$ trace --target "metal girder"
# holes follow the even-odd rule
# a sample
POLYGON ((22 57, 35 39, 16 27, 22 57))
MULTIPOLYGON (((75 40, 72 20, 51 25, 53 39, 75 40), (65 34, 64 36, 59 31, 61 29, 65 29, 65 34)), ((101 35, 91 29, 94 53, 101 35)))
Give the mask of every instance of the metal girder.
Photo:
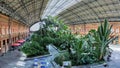
MULTIPOLYGON (((88 6, 90 10, 91 9, 93 12, 93 14, 94 12, 96 16, 99 17, 97 13, 92 9, 94 8, 92 8, 88 5, 89 4, 82 1, 80 2, 84 3, 84 5, 88 6)), ((98 20, 98 18, 96 19, 98 20)), ((98 22, 99 22, 100 21, 98 21, 98 22)))
MULTIPOLYGON (((26 6, 28 6, 35 1, 31 1, 31 0, 24 5, 26 6), (28 4, 29 2, 30 4, 28 4), (30 3, 30 2, 31 2, 32 3, 30 3)), ((20 6, 16 8, 14 13, 18 11, 20 7, 21 8, 22 7, 20 6)))
POLYGON ((18 16, 21 20, 22 18, 22 21, 25 21, 23 23, 27 24, 25 22, 27 21, 21 17, 23 16, 21 16, 17 13, 14 13, 15 10, 14 10, 7 4, 3 1, 0 2, 0 7, 3 8, 4 11, 6 9, 10 16, 13 17, 14 17, 14 15, 18 16))
POLYGON ((48 11, 51 12, 54 7, 58 4, 60 0, 58 1, 57 1, 51 9, 51 10, 48 11))
POLYGON ((12 3, 16 0, 11 1, 13 2, 9 2, 12 3))
MULTIPOLYGON (((100 5, 98 1, 97 3, 101 6, 99 6, 95 6, 91 8, 99 8, 97 7, 104 6, 111 5, 113 3, 108 4, 100 5)), ((86 10, 86 9, 82 10, 80 11, 82 12, 86 10)), ((105 11, 104 7, 103 10, 105 11)), ((116 2, 116 4, 117 4, 117 3, 116 2)))
MULTIPOLYGON (((71 12, 72 13, 66 16, 59 16, 63 18, 61 19, 65 18, 69 18, 70 16, 74 16, 73 15, 77 17, 77 19, 79 19, 85 23, 83 19, 76 13, 75 14, 72 10, 66 9, 67 10, 71 12)), ((75 22, 75 21, 74 20, 74 22, 75 22)))
MULTIPOLYGON (((71 10, 71 11, 75 9, 77 9, 77 7, 71 10)), ((78 15, 77 16, 81 17, 76 13, 74 13, 78 15)), ((64 17, 66 17, 70 16, 68 15, 66 16, 64 17)), ((84 3, 83 6, 85 5, 84 3)), ((92 2, 94 2, 93 0, 92 2)), ((88 3, 89 3, 89 2, 88 1, 88 3)), ((88 6, 88 8, 89 8, 89 7, 88 6)), ((78 10, 78 12, 79 12, 79 11, 78 10)), ((66 13, 67 13, 67 12, 66 11, 66 13)))
MULTIPOLYGON (((109 17, 108 21, 111 22, 116 22, 120 21, 119 15, 118 17, 109 17), (115 20, 110 20, 113 19, 115 20)), ((100 22, 102 23, 105 19, 104 17, 102 18, 100 18, 100 22)), ((99 23, 96 21, 97 22, 91 21, 93 22, 86 22, 89 23, 99 23)), ((91 20, 97 20, 95 19, 88 19, 91 20)), ((76 21, 79 22, 81 21, 76 21)), ((78 24, 79 24, 79 23, 78 22, 78 24)), ((82 24, 83 24, 83 23, 82 22, 82 24)))
POLYGON ((34 0, 34 7, 33 5, 34 11, 34 22, 36 18, 35 13, 36 15, 36 9, 35 11, 36 7, 36 0, 34 0))
MULTIPOLYGON (((33 12, 41 9, 41 7, 36 9, 35 9, 32 11, 28 13, 35 13, 33 12)), ((25 14, 23 17, 26 16, 25 14)), ((40 14, 39 12, 38 16, 40 14)))
MULTIPOLYGON (((23 0, 19 0, 19 3, 22 5, 20 6, 24 9, 24 13, 25 11, 27 15, 29 18, 29 14, 27 8, 25 6, 25 2, 24 4, 23 0)), ((29 19, 27 21, 29 24, 29 19)))
POLYGON ((29 14, 24 2, 22 1, 24 0, 19 0, 20 5, 21 3, 21 8, 23 5, 23 8, 26 13, 26 14, 30 15, 29 14))
MULTIPOLYGON (((79 4, 80 7, 83 7, 85 4, 79 4)), ((91 3, 95 1, 98 1, 96 0, 92 1, 91 1, 87 3, 87 4, 91 3)), ((65 15, 67 13, 66 11, 65 15)), ((79 2, 80 3, 83 1, 79 2)), ((79 8, 79 7, 75 7, 78 8, 79 8)), ((72 10, 73 10, 73 9, 72 8, 72 10)))
MULTIPOLYGON (((46 7, 46 3, 48 3, 48 1, 46 0, 26 0, 28 1, 20 0, 17 1, 13 0, 0 0, 0 7, 1 11, 5 11, 6 14, 11 16, 17 19, 17 18, 22 21, 27 24, 30 24, 36 21, 40 18, 40 20, 44 9, 49 9, 45 12, 47 13, 43 16, 52 15, 53 13, 53 16, 57 14, 57 10, 60 10, 64 12, 60 12, 59 19, 61 19, 68 23, 68 22, 72 22, 73 24, 73 22, 80 23, 84 22, 85 23, 89 23, 89 21, 92 22, 99 22, 103 21, 103 18, 107 18, 111 20, 111 21, 115 19, 115 17, 119 16, 120 12, 118 7, 119 2, 116 2, 120 0, 107 0, 109 1, 105 0, 81 0, 83 1, 79 0, 80 1, 76 0, 76 1, 80 2, 75 5, 69 8, 67 7, 66 11, 63 11, 65 8, 64 9, 62 8, 61 10, 61 7, 65 6, 69 6, 66 4, 70 3, 72 5, 69 1, 71 1, 69 0, 63 0, 65 1, 60 0, 56 1, 56 0, 53 2, 52 3, 50 2, 48 7, 46 7), (117 16, 117 12, 113 13, 115 12, 113 11, 119 11, 118 12, 118 14, 117 16), (30 21, 30 23, 26 23, 26 22, 30 21), (50 9, 49 7, 50 5, 50 9), (115 5, 115 9, 114 7, 115 5), (29 10, 30 8, 30 12, 29 10), (33 19, 32 17, 33 15, 33 19)), ((119 20, 118 17, 117 20, 119 20)), ((52 1, 54 0, 50 0, 52 1)), ((71 0, 72 1, 74 0, 71 0)))
POLYGON ((78 15, 72 11, 68 9, 67 10, 69 11, 73 14, 77 16, 77 18, 78 18, 85 23, 83 19, 78 15))
POLYGON ((9 9, 12 8, 5 3, 5 2, 1 1, 0 4, 1 9, 8 11, 9 15, 10 14, 15 10, 9 9), (10 11, 10 12, 9 13, 9 11, 10 11))
MULTIPOLYGON (((100 13, 99 14, 93 9, 99 7, 102 5, 100 3, 99 6, 90 7, 90 5, 89 4, 95 1, 97 1, 98 0, 94 0, 94 1, 91 1, 86 3, 82 1, 84 4, 80 5, 82 6, 87 5, 89 9, 91 9, 93 12, 93 14, 94 12, 97 17, 98 23, 99 21, 99 17, 100 19, 99 15, 100 13)), ((104 6, 109 5, 107 4, 103 4, 102 6, 104 6)), ((83 10, 80 11, 82 12, 86 10, 87 10, 87 8, 83 10)), ((103 8, 104 12, 108 11, 107 10, 106 11, 103 7, 102 10, 103 8)), ((64 18, 69 16, 69 15, 65 15, 67 16, 64 16, 64 18)), ((84 17, 86 15, 87 17, 87 14, 84 14, 84 17)), ((112 3, 109 4, 110 6, 111 4, 112 3)), ((97 11, 101 12, 99 10, 97 11)), ((66 11, 66 13, 66 14, 68 13, 66 11)), ((72 10, 74 10, 73 8, 72 10)), ((77 12, 79 12, 78 10, 77 12)), ((98 3, 99 2, 97 2, 97 3, 98 3)), ((90 13, 89 12, 89 14, 90 14, 90 13)), ((60 17, 61 17, 61 16, 60 15, 60 17)), ((65 14, 65 13, 64 13, 64 14, 65 14)))
POLYGON ((71 10, 66 9, 71 12, 73 13, 63 17, 64 18, 69 17, 75 15, 76 15, 79 20, 80 18, 82 22, 83 20, 84 24, 86 22, 76 13, 71 10))
MULTIPOLYGON (((115 4, 119 4, 117 3, 112 4, 114 3, 112 3, 111 4, 113 7, 114 5, 115 4)), ((112 8, 111 10, 109 6, 109 11, 110 11, 114 10, 112 8)), ((112 0, 110 1, 114 2, 112 0)), ((112 14, 113 16, 115 15, 113 14, 112 14)))
MULTIPOLYGON (((96 7, 108 6, 106 4, 102 5, 98 2, 96 2, 100 5, 96 7)), ((106 12, 107 11, 103 8, 101 8, 105 11, 102 12, 106 12)), ((93 6, 93 8, 94 8, 94 7, 93 6)), ((108 16, 107 15, 107 17, 108 17, 108 16)))
POLYGON ((55 13, 57 10, 58 9, 64 4, 68 1, 67 0, 64 2, 53 12, 51 13, 55 13))
POLYGON ((44 4, 44 0, 42 0, 42 3, 40 8, 38 18, 39 16, 41 21, 41 16, 40 18, 41 14, 42 8, 44 4))
MULTIPOLYGON (((72 19, 68 19, 64 18, 64 20, 72 22, 74 22, 70 20, 72 19)), ((63 19, 60 19, 58 16, 57 18, 63 21, 63 19)))
MULTIPOLYGON (((119 10, 120 12, 120 9, 115 9, 118 13, 120 16, 119 10)), ((114 6, 116 3, 119 4, 120 0, 118 2, 114 3, 113 4, 114 8, 116 6, 114 6)), ((114 1, 112 0, 111 0, 112 2, 114 1)))

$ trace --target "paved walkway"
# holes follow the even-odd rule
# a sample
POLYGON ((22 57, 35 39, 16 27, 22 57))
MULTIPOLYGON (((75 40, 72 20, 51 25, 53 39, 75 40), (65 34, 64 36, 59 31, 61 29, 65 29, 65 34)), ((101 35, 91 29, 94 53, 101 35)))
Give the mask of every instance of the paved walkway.
MULTIPOLYGON (((21 53, 17 50, 13 51, 11 51, 6 53, 4 56, 0 56, 0 68, 11 68, 6 66, 8 66, 12 63, 10 62, 17 62, 21 56, 21 53)), ((15 63, 14 64, 15 66, 15 63)))
MULTIPOLYGON (((0 56, 0 68, 33 68, 32 64, 33 66, 33 60, 30 60, 24 61, 25 57, 26 59, 25 55, 20 52, 16 50, 14 51, 8 52, 8 53, 4 55, 6 56, 0 56)), ((120 45, 111 45, 113 46, 109 46, 113 49, 112 58, 111 56, 111 61, 109 62, 108 63, 109 66, 107 67, 102 66, 92 67, 93 68, 120 68, 120 45)), ((53 60, 56 56, 58 53, 58 51, 52 46, 47 47, 49 48, 49 51, 52 56, 44 57, 48 62, 49 66, 49 68, 54 68, 56 67, 53 67, 53 64, 51 64, 51 60, 52 62, 53 60)), ((86 66, 84 68, 88 68, 86 66)), ((75 66, 74 68, 76 68, 75 66)), ((80 67, 82 68, 84 67, 80 67)))
POLYGON ((120 68, 120 45, 110 45, 110 47, 113 51, 111 58, 111 61, 107 63, 109 65, 106 67, 102 66, 92 67, 95 68, 120 68))
MULTIPOLYGON (((9 52, 3 56, 0 57, 0 68, 33 68, 33 64, 34 60, 33 59, 31 60, 24 61, 25 58, 26 60, 26 56, 24 54, 17 50, 9 52)), ((55 56, 58 52, 55 48, 50 45, 49 48, 49 53, 53 56, 41 57, 44 58, 48 63, 49 68, 54 68, 52 63, 50 62, 54 60, 53 59, 55 58, 55 56)), ((40 59, 42 58, 37 58, 40 59)))
POLYGON ((24 60, 26 57, 24 54, 17 50, 13 50, 15 51, 10 51, 5 54, 4 56, 0 56, 0 68, 28 68, 30 67, 30 65, 26 65, 27 61, 26 63, 24 60), (25 66, 26 66, 27 67, 25 67, 25 66))

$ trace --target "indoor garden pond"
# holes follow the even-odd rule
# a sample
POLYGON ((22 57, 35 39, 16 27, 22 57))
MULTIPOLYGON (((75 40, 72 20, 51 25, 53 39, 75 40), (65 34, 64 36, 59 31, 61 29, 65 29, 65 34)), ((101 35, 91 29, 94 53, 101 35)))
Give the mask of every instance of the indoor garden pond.
POLYGON ((105 21, 102 23, 101 23, 97 30, 91 29, 86 35, 82 36, 74 34, 70 31, 68 27, 64 22, 59 20, 55 17, 50 17, 50 16, 47 18, 42 20, 42 22, 44 22, 43 26, 41 27, 40 28, 38 31, 34 32, 30 40, 31 41, 26 42, 22 47, 21 50, 29 57, 37 56, 42 55, 48 54, 48 49, 46 47, 47 45, 52 44, 56 47, 61 51, 64 50, 65 52, 59 54, 54 60, 56 63, 61 65, 62 67, 63 61, 71 61, 73 67, 74 66, 75 66, 87 64, 97 63, 101 61, 105 61, 105 58, 103 57, 107 56, 109 58, 111 54, 111 50, 108 45, 114 40, 115 40, 115 37, 110 38, 111 32, 112 24, 111 26, 105 18, 105 21))

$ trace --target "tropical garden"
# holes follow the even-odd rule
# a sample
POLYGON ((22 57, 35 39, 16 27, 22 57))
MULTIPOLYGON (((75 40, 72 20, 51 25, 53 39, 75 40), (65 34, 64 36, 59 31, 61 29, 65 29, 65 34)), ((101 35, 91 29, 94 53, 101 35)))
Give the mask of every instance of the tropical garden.
POLYGON ((30 41, 26 42, 22 47, 21 50, 29 57, 41 55, 48 54, 48 49, 46 47, 47 45, 52 44, 60 50, 64 50, 66 52, 61 53, 54 59, 56 63, 62 65, 63 61, 71 61, 72 63, 72 65, 78 65, 89 64, 98 62, 103 61, 105 61, 105 58, 103 57, 107 56, 109 58, 111 54, 111 50, 108 45, 116 38, 111 37, 113 38, 110 37, 111 33, 112 24, 111 26, 105 18, 105 21, 102 23, 101 23, 97 30, 93 30, 93 29, 88 32, 89 33, 83 36, 72 34, 67 25, 62 21, 57 19, 58 18, 53 17, 49 17, 47 18, 42 20, 42 22, 44 22, 43 26, 37 31, 33 33, 33 34, 30 41))

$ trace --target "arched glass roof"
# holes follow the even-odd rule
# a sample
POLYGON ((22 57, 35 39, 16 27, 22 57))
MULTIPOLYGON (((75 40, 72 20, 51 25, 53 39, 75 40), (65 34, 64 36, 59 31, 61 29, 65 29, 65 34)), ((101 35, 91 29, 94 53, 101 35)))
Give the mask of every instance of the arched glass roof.
POLYGON ((50 15, 52 16, 56 16, 60 19, 64 21, 65 23, 72 24, 90 23, 96 22, 100 22, 104 20, 104 18, 108 18, 109 21, 120 21, 120 4, 120 0, 0 0, 0 12, 1 12, 5 14, 10 16, 11 17, 23 22, 24 23, 28 25, 30 25, 36 22, 41 20, 41 19, 45 18, 50 15))
POLYGON ((45 10, 43 14, 42 18, 45 18, 50 15, 51 16, 56 16, 57 15, 64 10, 70 7, 78 2, 77 0, 49 0, 49 1, 45 10))
POLYGON ((98 23, 102 21, 106 18, 110 21, 120 21, 120 0, 82 0, 82 1, 76 4, 69 8, 68 8, 62 12, 58 15, 58 18, 64 20, 64 22, 71 24, 75 24, 86 23, 92 23, 96 22, 98 23))

